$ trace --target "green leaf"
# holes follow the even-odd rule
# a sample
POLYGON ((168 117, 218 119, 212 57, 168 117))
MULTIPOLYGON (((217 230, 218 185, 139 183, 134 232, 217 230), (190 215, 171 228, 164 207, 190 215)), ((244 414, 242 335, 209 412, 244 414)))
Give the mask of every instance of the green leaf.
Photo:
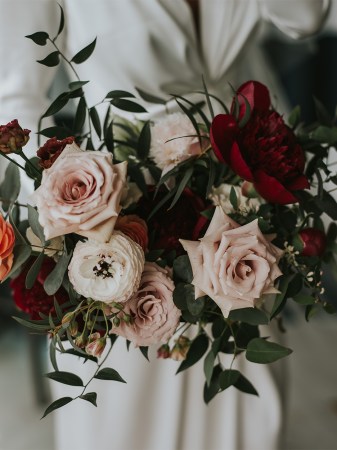
POLYGON ((73 81, 75 82, 70 82, 68 86, 70 91, 74 91, 81 88, 82 87, 88 83, 90 82, 88 81, 73 81))
POLYGON ((135 96, 131 93, 127 91, 121 90, 113 90, 108 93, 105 98, 111 99, 130 98, 135 98, 135 96))
POLYGON ((58 5, 60 8, 60 20, 58 32, 55 38, 55 39, 60 35, 64 28, 64 13, 63 9, 59 3, 58 5))
POLYGON ((317 196, 314 197, 316 205, 331 218, 334 220, 337 220, 337 203, 335 199, 326 191, 323 191, 323 195, 321 199, 317 196))
POLYGON ((234 209, 235 210, 239 209, 238 208, 238 200, 236 192, 234 186, 232 186, 230 191, 230 195, 229 198, 230 202, 234 209))
POLYGON ((148 352, 148 348, 149 350, 148 346, 140 346, 139 348, 142 354, 145 358, 146 359, 149 361, 148 352))
POLYGON ((78 376, 70 372, 62 371, 57 371, 55 372, 51 372, 44 375, 46 377, 53 380, 67 385, 76 386, 83 386, 83 382, 81 378, 78 376))
POLYGON ((200 360, 207 350, 209 345, 209 340, 206 335, 202 333, 194 339, 187 353, 186 358, 180 365, 176 373, 177 374, 190 367, 200 360))
POLYGON ((37 60, 37 62, 41 64, 49 67, 53 67, 58 65, 60 61, 60 59, 59 55, 60 55, 59 51, 55 51, 51 53, 48 56, 42 60, 37 60))
POLYGON ((255 338, 248 344, 246 354, 246 359, 249 361, 261 364, 271 363, 292 353, 291 349, 284 347, 276 343, 270 342, 264 339, 260 338, 255 338))
POLYGON ((8 202, 2 202, 2 207, 4 211, 8 211, 10 204, 16 201, 20 192, 21 185, 20 180, 20 176, 19 169, 15 163, 9 162, 5 172, 5 176, 0 186, 0 196, 4 199, 8 200, 8 202))
POLYGON ((248 394, 256 395, 256 396, 260 395, 258 393, 250 381, 240 373, 240 375, 238 379, 234 384, 235 387, 239 390, 248 394))
MULTIPOLYGON (((64 353, 73 355, 83 359, 92 361, 96 363, 98 363, 98 358, 91 355, 89 355, 80 349, 82 351, 78 351, 74 348, 73 348, 66 350, 64 353)), ((70 343, 72 344, 71 340, 70 343)))
POLYGON ((187 297, 190 297, 190 301, 194 301, 194 288, 191 284, 179 283, 178 283, 175 288, 173 294, 173 300, 175 304, 179 309, 183 310, 187 309, 187 297))
POLYGON ((290 113, 288 119, 288 123, 291 128, 296 128, 300 121, 301 117, 301 109, 299 105, 297 105, 290 113))
POLYGON ((91 403, 96 407, 97 407, 97 393, 93 392, 88 393, 84 394, 79 397, 80 398, 87 401, 91 403))
POLYGON ((96 374, 94 378, 105 380, 110 380, 126 383, 126 381, 121 377, 117 371, 111 368, 103 368, 96 374))
POLYGON ((84 62, 90 57, 94 50, 96 45, 96 39, 98 38, 95 38, 93 42, 92 42, 87 46, 78 52, 71 60, 71 62, 73 62, 76 64, 80 64, 84 62))
POLYGON ((176 258, 173 263, 173 269, 175 277, 177 277, 183 281, 187 283, 191 283, 193 279, 193 274, 191 264, 188 256, 187 255, 183 255, 176 258))
POLYGON ((220 389, 219 382, 219 376, 221 372, 222 374, 222 370, 220 365, 216 365, 214 368, 210 384, 209 383, 209 387, 206 382, 204 386, 204 390, 203 395, 205 403, 207 404, 216 396, 220 389))
POLYGON ((71 397, 63 397, 55 401, 50 405, 48 407, 45 411, 42 417, 43 418, 45 417, 53 411, 59 408, 64 406, 69 403, 73 400, 71 397))
POLYGON ((12 219, 12 214, 9 215, 11 226, 12 224, 15 234, 15 244, 13 252, 14 258, 14 262, 10 272, 7 275, 2 281, 4 281, 17 271, 27 260, 30 256, 32 251, 31 246, 27 244, 25 240, 22 236, 12 219))
POLYGON ((315 303, 315 298, 309 295, 305 294, 299 294, 295 296, 294 295, 293 300, 297 303, 303 305, 311 305, 315 303))
POLYGON ((193 289, 191 289, 191 293, 190 295, 186 295, 186 299, 187 307, 188 311, 194 316, 199 316, 202 312, 205 306, 206 296, 198 297, 200 298, 195 299, 195 292, 193 286, 191 285, 193 289))
POLYGON ((145 101, 149 103, 158 104, 165 104, 166 102, 166 100, 148 93, 136 87, 136 89, 140 97, 145 101))
POLYGON ((320 100, 318 100, 314 95, 313 99, 314 101, 317 118, 318 120, 322 125, 331 126, 333 121, 329 113, 325 107, 320 100))
POLYGON ((30 320, 17 317, 13 316, 15 317, 12 318, 22 325, 33 330, 38 331, 46 331, 50 329, 49 323, 47 324, 41 320, 37 321, 30 320))
POLYGON ((202 75, 202 80, 203 88, 205 93, 207 105, 208 105, 209 112, 212 119, 214 118, 214 113, 210 97, 208 93, 207 85, 206 84, 203 76, 202 75))
POLYGON ((51 363, 54 369, 54 371, 58 372, 59 371, 57 362, 56 353, 56 342, 55 338, 53 338, 50 340, 49 351, 49 355, 51 363))
POLYGON ((192 177, 194 170, 194 168, 193 167, 189 167, 186 171, 182 179, 179 184, 172 202, 169 208, 170 209, 172 209, 179 199, 186 186, 192 177))
POLYGON ((67 270, 72 253, 68 254, 64 253, 60 258, 57 263, 53 270, 47 277, 44 282, 44 289, 48 295, 54 295, 62 285, 64 275, 67 270))
POLYGON ((138 155, 141 160, 145 160, 148 156, 150 148, 151 140, 151 135, 150 122, 145 122, 140 134, 139 137, 137 145, 137 151, 138 155))
POLYGON ((45 254, 42 252, 34 262, 31 266, 26 276, 25 282, 25 286, 27 290, 32 288, 41 269, 45 254))
POLYGON ((288 276, 283 276, 280 280, 278 288, 281 292, 281 293, 276 295, 272 310, 271 312, 270 319, 271 320, 281 311, 287 299, 286 295, 289 283, 293 277, 293 275, 286 275, 288 276))
POLYGON ((90 118, 94 127, 95 130, 99 138, 101 138, 102 128, 101 130, 101 125, 100 121, 99 116, 95 107, 91 107, 89 111, 90 118))
POLYGON ((240 372, 236 370, 231 370, 227 369, 229 370, 225 370, 220 374, 219 379, 219 383, 221 390, 224 390, 233 385, 239 380, 240 376, 240 372))
POLYGON ((313 130, 310 134, 310 138, 320 143, 323 143, 332 145, 336 143, 337 141, 337 127, 318 126, 315 130, 313 130))
POLYGON ((69 99, 69 95, 66 93, 62 93, 54 100, 47 110, 42 116, 42 118, 51 116, 57 113, 58 112, 68 103, 69 99))
POLYGON ((44 244, 46 243, 44 234, 43 229, 39 222, 39 216, 37 211, 35 208, 28 204, 28 216, 29 224, 32 229, 33 233, 40 239, 42 245, 46 245, 44 244))
POLYGON ((124 99, 125 98, 113 98, 110 103, 117 108, 122 110, 125 111, 135 113, 146 113, 147 111, 144 107, 132 101, 124 99))
POLYGON ((238 321, 247 323, 253 325, 261 325, 268 324, 269 320, 266 314, 262 311, 258 309, 252 308, 241 308, 243 309, 238 309, 231 311, 229 315, 229 319, 233 321, 238 321))
POLYGON ((36 44, 42 46, 46 45, 47 41, 49 37, 48 33, 41 31, 42 32, 37 32, 30 35, 24 36, 27 38, 31 39, 36 44))
POLYGON ((84 98, 85 97, 81 97, 78 103, 75 116, 74 125, 74 131, 80 133, 82 130, 85 122, 87 111, 86 102, 84 98))
POLYGON ((56 138, 61 140, 66 138, 69 137, 69 132, 67 128, 57 126, 53 126, 44 129, 38 132, 37 134, 39 134, 49 138, 56 137, 56 138))
POLYGON ((207 386, 210 386, 212 376, 214 367, 214 364, 216 356, 213 351, 213 349, 211 349, 207 355, 204 360, 204 371, 206 379, 207 386))

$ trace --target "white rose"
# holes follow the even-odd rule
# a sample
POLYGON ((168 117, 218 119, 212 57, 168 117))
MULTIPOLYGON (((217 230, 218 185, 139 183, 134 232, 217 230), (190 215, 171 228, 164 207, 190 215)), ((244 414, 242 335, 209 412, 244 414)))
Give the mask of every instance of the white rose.
POLYGON ((114 232, 108 243, 100 243, 96 241, 89 241, 77 243, 68 269, 69 279, 77 292, 85 297, 106 303, 127 301, 137 290, 140 282, 145 260, 143 251, 141 247, 121 232, 114 232))

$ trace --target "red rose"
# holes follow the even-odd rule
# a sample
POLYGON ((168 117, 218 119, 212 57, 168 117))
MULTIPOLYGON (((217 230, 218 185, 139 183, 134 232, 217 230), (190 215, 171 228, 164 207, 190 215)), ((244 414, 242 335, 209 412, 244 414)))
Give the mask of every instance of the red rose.
POLYGON ((37 150, 37 155, 40 159, 39 164, 42 168, 47 169, 51 167, 56 160, 60 155, 66 146, 66 145, 74 143, 74 137, 68 137, 62 140, 58 140, 54 137, 45 142, 45 144, 37 150))
POLYGON ((148 227, 150 239, 150 250, 155 249, 164 249, 166 254, 174 249, 178 254, 185 253, 178 239, 196 240, 200 235, 204 227, 207 222, 206 218, 200 215, 201 211, 205 210, 207 206, 204 201, 186 187, 181 196, 173 208, 169 210, 170 202, 163 205, 149 221, 147 218, 151 212, 164 196, 166 192, 159 192, 155 198, 153 198, 154 191, 149 193, 149 199, 142 198, 138 204, 137 214, 146 220, 148 227))
POLYGON ((50 258, 45 257, 42 267, 36 280, 32 288, 26 290, 25 283, 26 276, 33 260, 29 260, 29 262, 19 276, 10 281, 10 285, 13 291, 14 302, 19 309, 29 314, 32 320, 40 320, 41 318, 39 312, 49 316, 50 311, 53 315, 55 313, 54 304, 54 296, 60 305, 64 303, 68 300, 68 294, 62 286, 53 296, 48 296, 43 287, 43 283, 49 274, 55 267, 55 262, 50 258))
POLYGON ((254 81, 249 81, 242 85, 238 91, 239 110, 236 118, 234 114, 235 106, 234 100, 232 105, 231 114, 221 114, 216 116, 211 124, 210 137, 213 149, 219 160, 229 165, 233 171, 244 179, 253 183, 256 190, 263 198, 272 203, 287 204, 294 203, 298 201, 293 191, 301 190, 309 187, 308 179, 303 174, 305 162, 303 149, 296 141, 296 137, 291 129, 285 125, 282 117, 277 112, 270 109, 271 103, 268 89, 261 83, 254 81), (246 107, 245 98, 251 108, 249 120, 243 125, 239 123, 245 117, 246 107))
POLYGON ((26 129, 22 129, 19 124, 17 118, 6 125, 0 125, 0 152, 7 154, 19 152, 24 145, 26 145, 29 139, 30 130, 26 129))
POLYGON ((321 230, 313 228, 305 228, 300 231, 299 234, 303 244, 303 249, 301 253, 302 256, 321 256, 324 254, 326 246, 326 235, 321 230))

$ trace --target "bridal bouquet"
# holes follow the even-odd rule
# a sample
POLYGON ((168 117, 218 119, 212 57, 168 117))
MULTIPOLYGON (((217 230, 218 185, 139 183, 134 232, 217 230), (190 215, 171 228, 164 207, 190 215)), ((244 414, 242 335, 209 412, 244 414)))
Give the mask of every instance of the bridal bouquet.
MULTIPOLYGON (((78 375, 58 370, 58 354, 66 353, 97 363, 91 379, 125 381, 115 368, 105 366, 106 359, 117 338, 126 339, 126 352, 130 344, 139 348, 147 359, 148 346, 157 346, 158 357, 178 360, 177 373, 188 369, 202 359, 205 376, 204 398, 207 403, 217 394, 232 386, 249 394, 257 395, 257 391, 244 374, 231 367, 234 359, 244 357, 255 363, 271 363, 290 354, 291 350, 271 340, 259 327, 274 321, 282 331, 282 312, 288 301, 297 303, 308 320, 320 307, 332 314, 335 309, 325 301, 322 280, 322 263, 335 268, 337 204, 330 192, 336 189, 337 177, 328 162, 337 142, 337 126, 317 100, 317 122, 307 127, 300 121, 300 108, 295 108, 287 122, 272 106, 267 87, 256 81, 249 81, 233 91, 233 101, 228 105, 208 92, 204 82, 201 102, 193 102, 181 96, 163 100, 139 90, 140 97, 148 102, 162 103, 175 102, 181 112, 168 113, 158 121, 149 120, 142 105, 128 91, 110 91, 98 105, 88 106, 83 81, 77 78, 50 106, 39 121, 38 134, 48 138, 32 158, 28 159, 24 148, 30 133, 15 120, 0 127, 0 156, 10 160, 0 191, 2 214, 0 220, 0 281, 10 278, 15 304, 30 317, 16 319, 36 332, 48 335, 53 372, 46 374, 50 379, 80 388, 80 395, 58 399, 47 408, 44 415, 78 398, 96 404, 96 395, 78 375), (42 129, 43 119, 59 112, 71 99, 78 104, 72 125, 42 129), (27 205, 19 202, 20 170, 33 180, 35 189, 27 205), (117 108, 134 114, 130 120, 116 115, 117 108), (213 113, 213 102, 219 103, 224 112, 217 115, 213 113), (225 354, 232 356, 232 363, 226 365, 225 354)), ((55 67, 62 58, 76 74, 75 65, 84 62, 94 50, 95 41, 71 58, 66 58, 47 32, 38 32, 28 36, 38 45, 53 44, 56 49, 39 63, 55 67)), ((63 11, 59 31, 63 29, 63 11)))

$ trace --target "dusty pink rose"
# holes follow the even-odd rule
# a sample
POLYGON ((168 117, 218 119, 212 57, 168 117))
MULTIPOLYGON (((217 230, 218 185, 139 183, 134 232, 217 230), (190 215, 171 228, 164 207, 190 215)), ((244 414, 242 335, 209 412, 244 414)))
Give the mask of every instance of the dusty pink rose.
POLYGON ((192 266, 196 298, 206 294, 216 302, 226 318, 232 309, 251 307, 264 295, 278 292, 274 286, 274 281, 282 274, 278 266, 279 260, 283 252, 269 241, 268 237, 261 233, 256 220, 244 226, 240 226, 226 215, 221 208, 217 206, 212 220, 205 235, 199 242, 193 241, 181 240, 182 245, 187 252, 192 266))
POLYGON ((138 291, 130 300, 125 303, 123 312, 120 313, 121 321, 118 327, 113 326, 111 332, 124 337, 132 342, 137 346, 146 346, 168 341, 175 331, 179 322, 180 315, 180 311, 175 305, 173 301, 173 296, 174 284, 172 280, 168 275, 167 271, 154 263, 146 262, 139 287, 138 291), (124 313, 131 315, 131 323, 127 323, 121 319, 124 313))
POLYGON ((126 178, 127 163, 112 165, 112 155, 98 151, 83 151, 74 143, 65 148, 62 153, 50 168, 43 171, 41 186, 33 193, 32 200, 36 204, 39 214, 39 220, 44 229, 46 238, 51 239, 55 237, 73 232, 101 242, 107 242, 111 237, 117 217, 120 211, 120 198, 126 178))

